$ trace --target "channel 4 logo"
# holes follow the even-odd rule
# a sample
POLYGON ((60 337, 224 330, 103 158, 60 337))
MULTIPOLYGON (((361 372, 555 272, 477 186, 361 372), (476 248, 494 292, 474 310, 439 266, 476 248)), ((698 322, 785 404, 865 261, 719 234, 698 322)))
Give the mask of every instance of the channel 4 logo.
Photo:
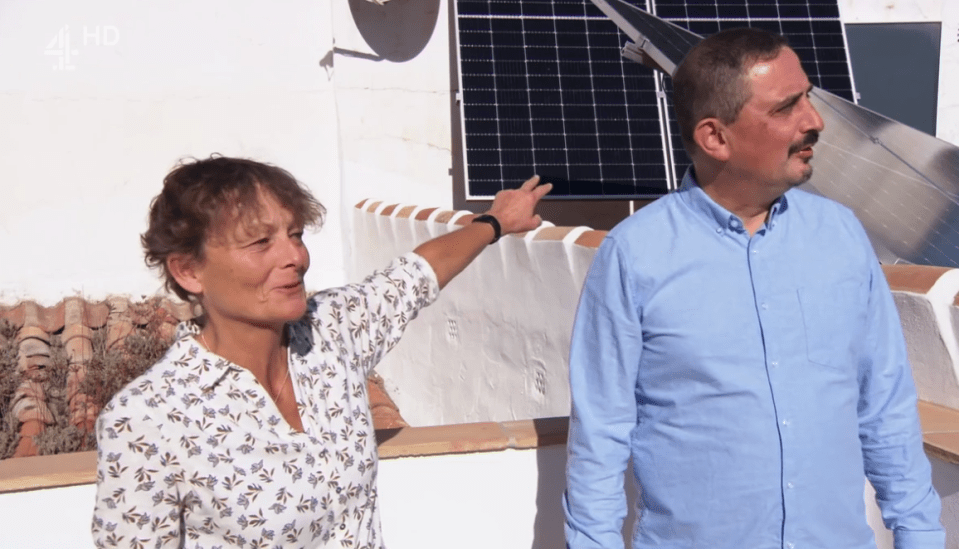
POLYGON ((120 39, 119 28, 110 25, 82 26, 82 40, 79 41, 79 45, 71 39, 71 33, 69 25, 63 25, 48 43, 44 51, 45 55, 57 57, 57 62, 51 68, 56 71, 71 71, 76 70, 75 58, 80 55, 79 46, 111 47, 116 45, 120 39))

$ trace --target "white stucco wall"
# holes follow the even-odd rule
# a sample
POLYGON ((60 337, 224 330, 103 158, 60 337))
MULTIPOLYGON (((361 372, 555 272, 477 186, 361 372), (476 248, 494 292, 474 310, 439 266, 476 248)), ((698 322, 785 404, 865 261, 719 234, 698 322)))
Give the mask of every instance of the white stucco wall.
MULTIPOLYGON (((418 426, 563 416, 569 414, 568 341, 580 288, 595 250, 574 244, 579 229, 562 241, 551 239, 538 240, 535 231, 523 237, 508 236, 486 250, 440 293, 438 300, 409 325, 403 339, 376 367, 407 422, 418 426)), ((388 205, 385 201, 373 212, 354 208, 352 248, 355 252, 352 272, 358 275, 384 266, 391 258, 425 240, 456 228, 456 224, 444 224, 395 215, 402 209, 396 208, 391 217, 378 214, 388 205)))
POLYGON ((344 203, 351 206, 364 198, 375 197, 379 199, 445 206, 451 205, 451 123, 449 18, 447 0, 393 1, 384 6, 371 5, 368 0, 341 0, 332 3, 336 53, 333 70, 340 123, 341 161, 344 180, 344 203))
POLYGON ((95 486, 91 484, 72 487, 7 494, 0 494, 0 509, 4 509, 0 516, 0 547, 12 549, 46 549, 50 548, 65 549, 89 549, 93 546, 90 530, 95 493, 95 486), (51 527, 50 517, 56 517, 56 527, 51 527))
POLYGON ((28 296, 50 305, 75 292, 96 299, 110 293, 154 294, 160 284, 144 266, 137 236, 144 230, 148 202, 160 189, 162 177, 179 158, 219 153, 254 157, 287 167, 331 207, 329 227, 320 236, 310 236, 310 245, 326 259, 315 263, 309 282, 318 286, 342 277, 336 125, 332 83, 317 61, 332 47, 330 4, 303 0, 285 2, 164 0, 148 3, 111 0, 0 3, 0 142, 0 173, 4 173, 4 199, 0 201, 0 302, 9 303, 28 296))
POLYGON ((947 0, 837 0, 844 22, 849 23, 876 23, 899 22, 940 22, 942 6, 947 0))
POLYGON ((959 65, 959 2, 943 0, 942 11, 942 28, 940 46, 939 95, 937 117, 937 136, 959 146, 959 73, 956 69, 959 65))

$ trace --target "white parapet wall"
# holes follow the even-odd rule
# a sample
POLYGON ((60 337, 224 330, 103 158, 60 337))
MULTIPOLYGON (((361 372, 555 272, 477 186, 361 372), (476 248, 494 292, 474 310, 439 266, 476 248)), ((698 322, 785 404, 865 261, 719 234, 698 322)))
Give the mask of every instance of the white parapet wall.
MULTIPOLYGON (((568 341, 581 285, 598 242, 604 233, 582 228, 560 228, 547 225, 524 236, 508 236, 488 248, 458 277, 441 292, 440 298, 411 324, 401 343, 376 367, 405 419, 412 425, 432 425, 559 416, 569 414, 568 361, 568 341)), ((352 279, 358 280, 426 240, 452 230, 467 213, 364 201, 354 210, 352 279)))
POLYGON ((959 292, 959 270, 939 267, 904 265, 886 265, 884 270, 890 285, 900 316, 920 400, 959 410, 959 331, 959 308, 956 303, 959 292))
MULTIPOLYGON (((412 323, 403 341, 377 368, 407 421, 415 426, 555 416, 568 414, 568 341, 579 292, 595 250, 605 233, 582 227, 575 228, 546 226, 523 236, 509 236, 489 248, 441 293, 439 300, 412 323)), ((959 410, 959 270, 935 267, 893 265, 884 267, 901 319, 920 400, 959 410)), ((421 243, 458 227, 467 213, 366 200, 354 207, 351 276, 357 280, 421 243)))

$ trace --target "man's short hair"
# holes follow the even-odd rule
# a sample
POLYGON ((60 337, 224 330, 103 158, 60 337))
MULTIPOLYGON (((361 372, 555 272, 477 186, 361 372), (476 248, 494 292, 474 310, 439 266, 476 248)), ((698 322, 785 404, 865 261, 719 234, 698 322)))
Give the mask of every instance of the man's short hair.
POLYGON ((774 59, 788 43, 785 37, 764 30, 751 28, 736 28, 722 31, 708 37, 692 48, 677 68, 673 76, 673 95, 675 109, 683 143, 690 156, 698 149, 692 135, 696 126, 704 118, 716 118, 725 124, 732 124, 751 96, 747 72, 756 62, 774 59))

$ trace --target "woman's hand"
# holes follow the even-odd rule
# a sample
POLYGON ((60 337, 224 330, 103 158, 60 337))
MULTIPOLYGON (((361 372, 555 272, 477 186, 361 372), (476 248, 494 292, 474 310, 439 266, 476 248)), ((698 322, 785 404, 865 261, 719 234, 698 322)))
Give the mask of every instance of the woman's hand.
POLYGON ((491 215, 499 221, 503 235, 533 230, 541 224, 542 218, 534 212, 538 203, 553 187, 551 183, 539 185, 540 177, 535 174, 519 188, 500 191, 494 198, 492 205, 487 214, 491 215))
MULTIPOLYGON (((475 215, 461 217, 456 223, 465 225, 460 229, 423 243, 414 250, 430 264, 434 271, 441 288, 457 275, 493 241, 495 234, 493 226, 486 223, 472 223, 475 215)), ((552 184, 539 185, 539 176, 533 176, 517 189, 505 190, 498 192, 488 213, 496 218, 500 225, 503 235, 532 230, 538 227, 543 220, 534 210, 540 199, 552 189, 552 184)))

